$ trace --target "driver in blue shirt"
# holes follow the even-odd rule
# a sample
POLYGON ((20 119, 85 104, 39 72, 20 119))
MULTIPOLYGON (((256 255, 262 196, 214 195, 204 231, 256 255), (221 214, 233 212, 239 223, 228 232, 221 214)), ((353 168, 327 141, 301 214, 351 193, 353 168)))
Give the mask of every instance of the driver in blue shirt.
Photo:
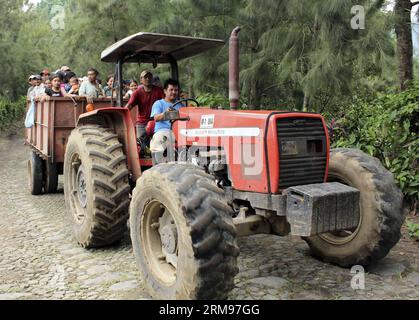
MULTIPOLYGON (((165 162, 174 161, 175 159, 174 155, 175 137, 171 129, 171 125, 170 121, 164 119, 164 114, 177 100, 179 92, 179 81, 172 79, 167 79, 164 84, 164 99, 158 100, 152 106, 151 116, 155 121, 155 125, 154 134, 150 144, 150 149, 152 154, 153 164, 165 162)), ((171 109, 177 110, 183 106, 183 105, 179 103, 171 109)))

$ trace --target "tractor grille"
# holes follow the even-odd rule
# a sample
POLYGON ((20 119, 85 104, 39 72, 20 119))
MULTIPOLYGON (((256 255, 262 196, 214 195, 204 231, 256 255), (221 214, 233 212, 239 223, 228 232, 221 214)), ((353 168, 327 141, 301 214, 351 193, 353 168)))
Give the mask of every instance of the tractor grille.
POLYGON ((317 118, 282 118, 277 120, 277 129, 279 148, 279 156, 280 160, 279 167, 279 187, 282 189, 292 186, 323 182, 326 166, 327 159, 326 154, 326 136, 321 119, 317 118))

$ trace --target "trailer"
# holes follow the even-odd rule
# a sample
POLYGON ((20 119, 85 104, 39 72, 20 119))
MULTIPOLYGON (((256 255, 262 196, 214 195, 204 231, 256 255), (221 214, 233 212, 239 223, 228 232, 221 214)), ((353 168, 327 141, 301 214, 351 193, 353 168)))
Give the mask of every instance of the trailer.
MULTIPOLYGON (((31 152, 28 161, 28 181, 31 194, 38 195, 45 193, 56 193, 58 185, 58 176, 63 174, 63 165, 67 141, 72 131, 85 113, 93 111, 87 109, 87 104, 86 98, 80 97, 52 97, 44 101, 37 98, 35 112, 35 122, 33 126, 25 129, 25 144, 30 147, 31 152)), ((92 105, 94 110, 109 108, 115 104, 115 100, 111 98, 95 98, 92 105)), ((131 123, 134 124, 138 112, 134 108, 130 113, 131 123)), ((151 159, 141 159, 142 166, 151 166, 151 159)), ((131 128, 127 128, 125 133, 123 129, 120 133, 124 141, 127 140, 127 131, 131 128)), ((26 109, 28 110, 31 103, 28 99, 26 109)))

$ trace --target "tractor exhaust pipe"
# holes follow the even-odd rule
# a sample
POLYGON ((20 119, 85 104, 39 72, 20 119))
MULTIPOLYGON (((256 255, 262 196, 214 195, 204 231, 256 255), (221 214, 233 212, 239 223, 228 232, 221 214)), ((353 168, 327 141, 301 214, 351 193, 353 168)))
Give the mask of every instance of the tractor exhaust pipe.
POLYGON ((239 105, 240 94, 239 87, 239 41, 238 34, 241 29, 238 25, 232 32, 229 42, 229 96, 230 106, 231 110, 237 110, 239 105))

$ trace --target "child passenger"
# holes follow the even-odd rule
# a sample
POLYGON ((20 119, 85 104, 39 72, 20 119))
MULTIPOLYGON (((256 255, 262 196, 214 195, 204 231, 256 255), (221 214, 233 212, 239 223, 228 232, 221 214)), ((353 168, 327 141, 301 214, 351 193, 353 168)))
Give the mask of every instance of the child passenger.
POLYGON ((63 97, 60 86, 61 86, 61 81, 59 76, 55 74, 50 77, 51 84, 51 88, 46 88, 45 91, 43 98, 44 100, 47 96, 52 97, 63 97))
POLYGON ((79 87, 79 81, 77 77, 72 77, 69 81, 69 83, 71 86, 70 90, 68 92, 69 95, 78 95, 79 87))
POLYGON ((130 99, 130 98, 135 90, 137 90, 138 86, 138 82, 135 80, 131 80, 130 84, 129 85, 129 89, 125 95, 124 94, 124 99, 130 99))
POLYGON ((45 89, 53 87, 52 86, 51 81, 48 79, 50 78, 47 79, 44 81, 45 89))

